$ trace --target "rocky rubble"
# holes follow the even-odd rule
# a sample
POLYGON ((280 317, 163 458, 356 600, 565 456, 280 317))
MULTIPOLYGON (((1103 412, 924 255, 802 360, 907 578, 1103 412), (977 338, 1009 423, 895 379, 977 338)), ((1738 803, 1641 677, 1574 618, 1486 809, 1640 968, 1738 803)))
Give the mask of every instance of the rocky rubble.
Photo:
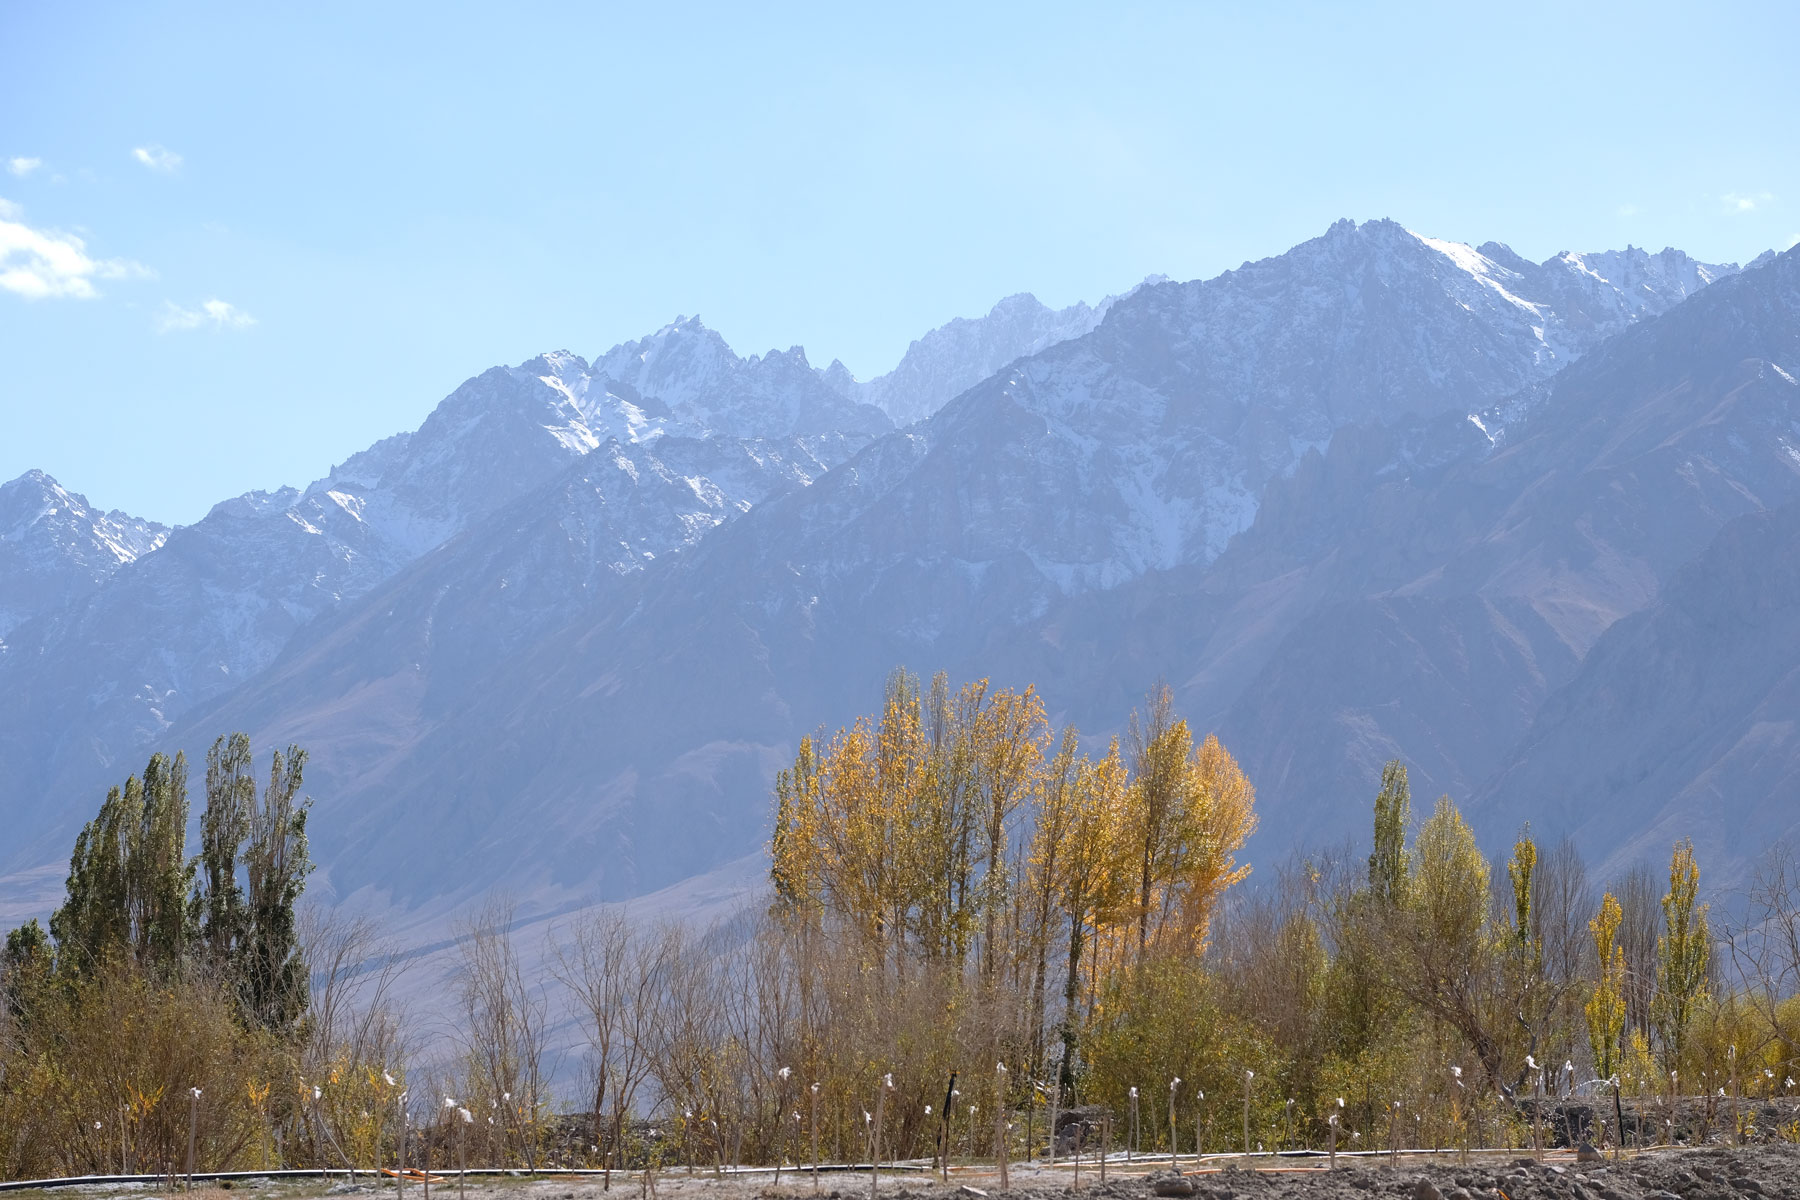
MULTIPOLYGON (((1082 1192, 1088 1196, 1135 1200, 1149 1196, 1190 1197, 1194 1200, 1248 1200, 1262 1197, 1301 1200, 1617 1200, 1766 1200, 1800 1197, 1800 1147, 1788 1144, 1766 1147, 1655 1151, 1619 1160, 1577 1163, 1565 1155, 1539 1163, 1527 1157, 1460 1166, 1401 1161, 1398 1166, 1363 1161, 1350 1166, 1340 1159, 1339 1169, 1310 1168, 1252 1171, 1229 1165, 1219 1170, 1177 1174, 1165 1171, 1147 1176, 1113 1174, 1104 1186, 1084 1171, 1082 1192)), ((986 1188, 990 1200, 1025 1200, 1050 1193, 1069 1194, 1067 1175, 1059 1179, 1044 1178, 1009 1190, 986 1188)), ((957 1188, 919 1189, 909 1180, 883 1186, 881 1195, 891 1200, 952 1200, 957 1188)), ((851 1200, 865 1191, 841 1187, 830 1194, 851 1200)))

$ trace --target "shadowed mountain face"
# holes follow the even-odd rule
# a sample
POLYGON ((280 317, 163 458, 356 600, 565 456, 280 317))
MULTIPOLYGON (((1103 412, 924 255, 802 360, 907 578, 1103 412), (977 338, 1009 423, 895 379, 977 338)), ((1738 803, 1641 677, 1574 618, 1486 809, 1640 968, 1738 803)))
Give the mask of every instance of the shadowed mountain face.
MULTIPOLYGON (((1329 834, 1359 829, 1368 771, 1389 756, 1409 759, 1419 791, 1482 797, 1542 716, 1545 700, 1581 672, 1616 621, 1656 603, 1665 583, 1704 550, 1728 521, 1800 499, 1800 391, 1780 364, 1800 356, 1800 263, 1790 254, 1613 341, 1560 376, 1537 407, 1488 453, 1449 422, 1406 437, 1393 430, 1346 435, 1271 494, 1258 525, 1209 582, 1226 596, 1245 588, 1262 609, 1310 607, 1286 628, 1220 719, 1223 732, 1264 790, 1266 827, 1287 808, 1292 822, 1329 834)), ((1588 803, 1581 788, 1543 787, 1511 807, 1480 800, 1483 833, 1498 845, 1527 817, 1543 831, 1564 827, 1567 809, 1588 803)), ((1589 848, 1600 859, 1655 846, 1638 838, 1641 804, 1589 848)), ((1214 637, 1232 640, 1239 663, 1270 624, 1266 611, 1241 610, 1214 637)), ((1594 748, 1573 742, 1567 759, 1546 768, 1546 782, 1594 748)), ((1214 695, 1219 674, 1210 664, 1198 687, 1214 695)))
MULTIPOLYGON (((86 657, 73 650, 97 628, 142 629, 122 570, 97 596, 35 623, 33 669, 0 659, 8 694, 48 695, 82 740, 45 753, 46 718, 19 705, 6 759, 70 789, 160 742, 199 749, 227 727, 312 749, 318 856, 339 896, 367 889, 409 907, 448 906, 504 881, 530 905, 633 895, 740 858, 760 845, 770 779, 802 733, 871 708, 892 666, 1039 685, 1054 713, 1103 738, 1160 676, 1199 724, 1218 729, 1260 788, 1258 857, 1358 830, 1382 760, 1407 757, 1419 791, 1451 790, 1513 820, 1490 780, 1510 771, 1549 698, 1576 684, 1620 617, 1653 610, 1666 584, 1734 519, 1800 500, 1794 254, 1741 274, 1668 252, 1556 257, 1542 264, 1420 237, 1390 222, 1342 223, 1293 251, 1201 283, 1147 285, 1111 303, 1096 328, 1012 362, 907 430, 797 351, 741 361, 695 322, 681 322, 593 362, 557 354, 472 379, 417 432, 372 447, 305 492, 234 502, 133 567, 138 574, 216 520, 214 569, 190 550, 179 584, 137 588, 155 597, 194 596, 259 552, 224 540, 226 519, 302 542, 266 541, 243 637, 171 609, 161 629, 203 627, 197 644, 261 649, 219 685, 163 632, 86 657), (154 659, 182 702, 149 726, 128 724, 148 707, 127 686, 154 659), (86 715, 87 696, 112 696, 120 711, 86 715)), ((28 862, 53 855, 83 809, 41 812, 28 862)))
POLYGON ((1800 821, 1794 793, 1800 785, 1800 505, 1746 515, 1727 524, 1697 558, 1679 570, 1650 607, 1621 619, 1601 637, 1570 680, 1549 697, 1478 796, 1477 813, 1496 825, 1530 820, 1551 837, 1569 832, 1588 855, 1618 862, 1664 854, 1673 841, 1691 836, 1703 862, 1730 863, 1754 859, 1775 836, 1793 832, 1800 821))

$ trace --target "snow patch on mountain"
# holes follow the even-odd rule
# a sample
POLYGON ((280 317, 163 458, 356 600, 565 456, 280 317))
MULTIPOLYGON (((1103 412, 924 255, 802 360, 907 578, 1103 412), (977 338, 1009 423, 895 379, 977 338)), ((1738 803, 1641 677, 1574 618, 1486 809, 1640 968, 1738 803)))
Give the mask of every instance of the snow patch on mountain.
POLYGON ((31 470, 0 486, 0 648, 9 632, 27 619, 68 602, 101 586, 117 569, 161 547, 169 532, 168 527, 117 511, 98 511, 83 496, 67 490, 42 470, 31 470))

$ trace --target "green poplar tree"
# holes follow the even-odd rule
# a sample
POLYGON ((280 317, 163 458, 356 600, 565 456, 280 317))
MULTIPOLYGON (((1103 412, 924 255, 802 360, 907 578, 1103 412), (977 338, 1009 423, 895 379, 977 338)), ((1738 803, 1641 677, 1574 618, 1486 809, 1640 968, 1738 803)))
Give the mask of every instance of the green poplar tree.
POLYGON ((290 1032, 304 1014, 307 1004, 307 969, 299 946, 295 906, 312 869, 305 826, 311 801, 298 799, 307 754, 302 748, 290 744, 285 755, 278 750, 273 754, 268 782, 260 804, 252 814, 248 844, 245 850, 247 934, 237 951, 239 994, 249 1018, 274 1032, 290 1032))
POLYGON ((1405 844, 1407 828, 1410 822, 1410 792, 1405 765, 1398 760, 1390 760, 1383 768, 1382 785, 1375 801, 1374 826, 1374 850, 1368 861, 1369 889, 1380 906, 1397 908, 1405 897, 1408 881, 1408 867, 1405 844))
POLYGON ((249 737, 241 732, 217 739, 207 754, 205 777, 206 802, 200 826, 199 882, 192 901, 193 917, 207 956, 216 968, 228 970, 235 949, 245 937, 247 917, 244 895, 238 877, 238 857, 249 832, 257 793, 249 737))
POLYGON ((179 751, 172 761, 161 754, 153 755, 146 767, 142 786, 143 800, 130 868, 131 916, 138 961, 167 969, 176 968, 186 957, 190 932, 188 898, 194 875, 194 865, 187 859, 185 842, 189 810, 187 791, 188 771, 185 756, 179 751))
POLYGON ((79 976, 110 955, 127 955, 142 966, 163 970, 177 970, 186 956, 189 931, 187 897, 193 874, 184 846, 188 813, 186 760, 178 753, 173 760, 159 753, 151 757, 141 777, 131 776, 122 788, 111 789, 97 816, 82 829, 72 854, 64 905, 51 917, 50 930, 57 944, 60 969, 79 976))
POLYGON ((75 977, 84 976, 109 957, 129 952, 132 943, 130 899, 131 845, 141 821, 143 798, 141 782, 133 775, 123 789, 112 787, 96 816, 78 833, 65 886, 65 902, 50 917, 50 932, 57 945, 58 969, 75 977))

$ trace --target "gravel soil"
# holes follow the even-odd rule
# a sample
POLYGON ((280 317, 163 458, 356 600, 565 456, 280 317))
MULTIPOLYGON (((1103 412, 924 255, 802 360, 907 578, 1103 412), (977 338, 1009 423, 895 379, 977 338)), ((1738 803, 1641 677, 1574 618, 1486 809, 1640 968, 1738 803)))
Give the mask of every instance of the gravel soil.
MULTIPOLYGON (((1167 1168, 1109 1166, 1104 1185, 1090 1162, 1083 1165, 1079 1189, 1067 1164, 1052 1170, 1040 1163, 1013 1167, 1005 1191, 991 1167, 955 1167, 947 1186, 924 1172, 884 1172, 879 1181, 878 1200, 1043 1200, 1084 1196, 1100 1200, 1145 1200, 1158 1196, 1190 1197, 1194 1200, 1323 1200, 1340 1197, 1365 1200, 1800 1200, 1800 1145, 1660 1149, 1581 1164, 1568 1152, 1547 1153, 1541 1162, 1528 1157, 1490 1156, 1465 1165, 1429 1156, 1351 1160, 1342 1156, 1335 1171, 1319 1160, 1285 1160, 1279 1169, 1257 1159, 1258 1170, 1247 1170, 1229 1161, 1175 1174, 1167 1168)), ((768 1173, 721 1177, 678 1170, 658 1175, 651 1192, 640 1173, 615 1173, 608 1191, 597 1178, 470 1180, 461 1194, 468 1200, 816 1200, 861 1200, 871 1194, 868 1173, 826 1173, 815 1184, 809 1175, 785 1171, 778 1185, 768 1173)), ((271 1184, 249 1181, 225 1190, 214 1187, 194 1194, 191 1200, 299 1200, 364 1194, 396 1200, 391 1184, 271 1184)), ((459 1200, 454 1177, 431 1189, 433 1200, 459 1200)), ((406 1200, 425 1200, 423 1188, 409 1183, 406 1200)), ((155 1195, 152 1189, 132 1190, 135 1197, 155 1195)), ((74 1189, 58 1189, 55 1196, 69 1197, 74 1189)))

